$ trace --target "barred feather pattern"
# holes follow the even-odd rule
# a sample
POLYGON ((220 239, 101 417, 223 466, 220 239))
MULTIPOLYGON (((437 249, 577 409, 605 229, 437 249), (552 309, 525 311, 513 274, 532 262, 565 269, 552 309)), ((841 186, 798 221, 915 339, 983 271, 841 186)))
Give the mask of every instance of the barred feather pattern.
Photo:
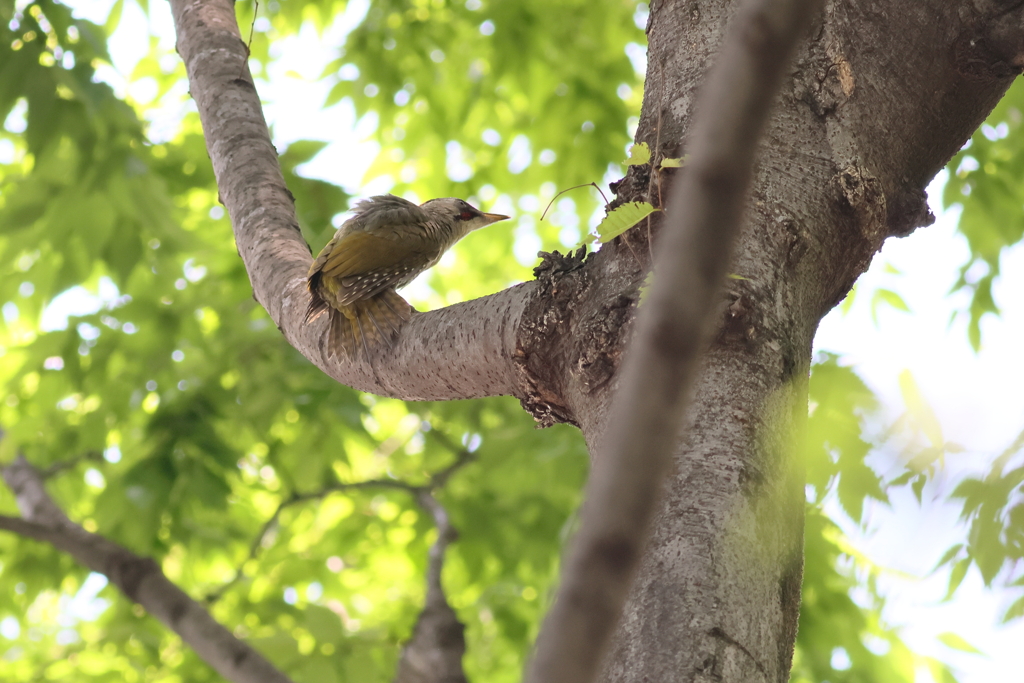
POLYGON ((365 355, 369 360, 370 350, 378 346, 389 346, 403 324, 410 319, 414 308, 393 289, 388 289, 369 299, 356 301, 349 306, 338 310, 333 308, 329 312, 329 324, 328 347, 329 356, 334 357, 340 354, 353 358, 365 355))

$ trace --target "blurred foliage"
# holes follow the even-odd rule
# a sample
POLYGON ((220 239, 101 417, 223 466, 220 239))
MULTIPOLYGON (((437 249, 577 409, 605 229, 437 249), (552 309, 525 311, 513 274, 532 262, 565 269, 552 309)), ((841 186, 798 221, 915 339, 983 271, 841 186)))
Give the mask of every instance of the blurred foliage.
POLYGON ((1024 618, 1024 543, 1024 463, 1016 463, 1024 446, 1023 431, 1006 450, 995 459, 990 468, 983 476, 964 478, 950 495, 952 499, 962 501, 961 519, 969 528, 966 542, 951 546, 939 562, 939 567, 950 564, 951 572, 947 598, 952 597, 973 564, 978 568, 987 587, 997 582, 1009 589, 1016 598, 1004 612, 1003 621, 1024 618))
MULTIPOLYGON (((588 458, 579 434, 565 426, 539 432, 513 399, 409 404, 362 395, 328 379, 288 346, 253 298, 215 187, 198 121, 183 99, 184 68, 154 40, 125 81, 154 83, 156 95, 144 105, 108 85, 106 39, 133 3, 114 0, 104 27, 83 20, 54 0, 0 0, 0 392, 1 462, 20 449, 39 467, 67 464, 48 487, 72 519, 160 562, 167 575, 195 598, 209 600, 214 616, 300 681, 386 681, 422 603, 427 549, 435 536, 430 519, 405 492, 383 487, 327 492, 339 483, 384 480, 421 484, 468 448, 476 455, 437 492, 461 535, 448 552, 443 580, 469 639, 466 670, 472 680, 516 681, 551 594, 562 544, 572 528, 588 458), (169 106, 181 111, 170 135, 151 135, 157 109, 169 106)), ((558 189, 605 178, 625 155, 631 117, 638 115, 642 84, 628 56, 642 45, 646 7, 633 2, 382 0, 366 4, 289 0, 237 6, 243 28, 253 25, 252 71, 265 77, 275 42, 311 27, 321 37, 339 20, 354 26, 324 72, 328 104, 349 98, 358 113, 375 119, 380 152, 367 177, 389 176, 397 192, 506 201, 521 209, 516 235, 495 230, 462 246, 456 267, 441 265, 429 280, 431 304, 485 294, 527 276, 528 268, 509 257, 517 240, 532 238, 546 248, 577 243, 598 204, 583 192, 557 203, 562 228, 539 222, 539 212, 558 189)), ((886 479, 865 458, 895 433, 880 426, 878 401, 852 370, 828 355, 815 365, 805 457, 809 487, 804 597, 794 681, 909 681, 922 665, 941 681, 952 675, 941 663, 914 655, 880 617, 883 600, 873 585, 880 571, 856 551, 824 510, 831 499, 856 523, 863 519, 866 500, 885 501, 892 486, 922 487, 954 445, 945 443, 909 379, 902 383, 909 410, 903 425, 927 437, 911 454, 911 468, 886 479)), ((170 632, 59 552, 6 533, 0 537, 0 680, 211 681, 219 678, 170 632)), ((1003 461, 982 479, 965 481, 957 490, 971 533, 946 561, 978 564, 989 581, 1020 558, 1020 472, 1003 461)), ((301 168, 324 148, 324 141, 300 140, 283 149, 281 161, 306 239, 318 247, 350 196, 334 184, 305 177, 301 168)), ((961 219, 976 258, 997 272, 999 248, 1020 238, 1012 231, 994 247, 967 219, 961 219)), ((965 205, 997 191, 965 164, 956 176, 965 205)), ((1001 143, 982 135, 965 151, 981 165, 1007 163, 1001 143)), ((0 513, 17 514, 10 491, 0 488, 0 513)), ((876 296, 881 304, 900 307, 895 292, 876 296)), ((1012 118, 1008 103, 993 115, 1012 118)))
POLYGON ((1024 187, 1019 180, 1024 174, 1024 128, 1021 121, 1024 108, 1024 84, 1016 81, 988 118, 949 164, 950 175, 943 196, 945 207, 959 205, 963 207, 958 226, 969 247, 969 259, 961 268, 960 277, 953 289, 970 293, 968 334, 976 351, 981 345, 980 320, 988 313, 998 314, 998 307, 993 297, 992 285, 1000 273, 1000 260, 1005 249, 1019 243, 1024 235, 1024 187))

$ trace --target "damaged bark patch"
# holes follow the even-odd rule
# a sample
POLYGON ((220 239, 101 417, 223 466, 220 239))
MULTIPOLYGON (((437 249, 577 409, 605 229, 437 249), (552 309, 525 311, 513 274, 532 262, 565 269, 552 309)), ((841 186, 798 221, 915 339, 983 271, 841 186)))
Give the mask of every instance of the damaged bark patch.
POLYGON ((578 339, 576 358, 573 368, 573 374, 586 393, 592 393, 606 386, 612 378, 620 363, 623 347, 621 340, 622 331, 632 320, 634 314, 633 299, 625 295, 621 295, 599 307, 597 314, 582 322, 578 339))
POLYGON ((756 336, 761 316, 748 295, 734 292, 728 292, 727 297, 729 302, 724 311, 720 328, 715 343, 730 345, 740 345, 749 349, 756 336))
MULTIPOLYGON (((873 256, 881 247, 884 240, 888 235, 888 211, 886 195, 878 178, 869 173, 858 165, 854 164, 846 167, 832 177, 831 182, 836 192, 838 206, 852 218, 855 230, 848 233, 848 251, 852 267, 846 275, 852 277, 851 282, 867 269, 873 256)), ((848 288, 843 290, 843 297, 848 288)))
POLYGON ((586 260, 586 248, 582 247, 574 253, 566 254, 540 252, 541 262, 533 271, 540 286, 536 294, 527 305, 522 318, 513 360, 524 395, 519 397, 522 407, 534 417, 540 429, 559 423, 579 424, 564 400, 564 369, 568 340, 572 339, 570 321, 586 288, 586 279, 581 271, 586 260))
POLYGON ((928 206, 925 190, 918 188, 909 188, 899 194, 889 203, 887 220, 889 235, 903 237, 908 235, 918 228, 931 225, 935 219, 928 206))

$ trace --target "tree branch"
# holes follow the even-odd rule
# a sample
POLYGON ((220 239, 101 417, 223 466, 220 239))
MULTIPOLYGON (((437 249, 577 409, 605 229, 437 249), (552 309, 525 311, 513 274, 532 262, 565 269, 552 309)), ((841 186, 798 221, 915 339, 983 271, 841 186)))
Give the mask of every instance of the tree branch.
POLYGON ((717 63, 705 84, 688 144, 689 161, 671 192, 650 300, 640 309, 636 339, 625 359, 620 386, 614 397, 606 440, 595 460, 583 512, 581 528, 569 552, 558 597, 542 629, 526 680, 532 683, 583 683, 594 678, 604 649, 618 619, 643 548, 682 423, 703 350, 715 323, 714 303, 730 262, 732 243, 738 233, 759 138, 766 123, 775 93, 803 27, 820 10, 821 0, 747 0, 733 21, 717 63))
POLYGON ((444 485, 457 470, 475 458, 468 449, 459 449, 446 436, 439 432, 434 432, 435 438, 456 455, 456 459, 447 467, 431 475, 429 483, 423 487, 396 480, 386 479, 368 480, 360 482, 340 483, 332 484, 315 491, 303 493, 294 492, 286 499, 281 501, 273 513, 262 526, 260 532, 253 538, 248 555, 236 569, 233 577, 224 584, 206 595, 204 602, 210 605, 220 599, 227 590, 242 578, 244 565, 257 557, 259 550, 268 534, 276 525, 280 515, 287 507, 312 500, 319 500, 332 493, 371 488, 380 488, 404 491, 412 495, 419 505, 432 515, 440 534, 447 523, 447 517, 443 517, 444 523, 438 522, 439 518, 433 507, 438 505, 429 492, 444 485), (428 501, 420 497, 425 493, 429 497, 428 501))
POLYGON ((66 470, 74 469, 81 461, 90 460, 96 462, 102 462, 102 452, 97 450, 90 450, 68 459, 55 462, 39 473, 44 480, 48 479, 66 470))
POLYGON ((295 348, 334 379, 361 390, 408 400, 436 400, 512 394, 523 397, 512 361, 520 317, 536 288, 531 282, 480 299, 417 315, 406 325, 392 347, 375 354, 373 367, 364 359, 329 359, 325 350, 326 316, 307 325, 304 320, 308 299, 305 276, 311 263, 310 251, 299 232, 291 194, 286 189, 247 63, 248 52, 240 37, 232 0, 170 0, 178 37, 177 48, 187 68, 191 94, 197 105, 222 201, 231 217, 237 245, 253 285, 256 298, 295 348))
MULTIPOLYGON (((331 493, 363 489, 384 488, 403 491, 412 495, 417 504, 433 518, 438 535, 428 552, 427 589, 425 603, 414 628, 412 637, 403 648, 395 678, 396 683, 458 683, 465 680, 461 662, 465 651, 464 627, 447 601, 441 579, 445 550, 458 536, 445 509, 431 492, 447 483, 452 475, 476 457, 468 449, 459 447, 440 431, 432 430, 433 437, 457 457, 450 465, 432 474, 427 484, 418 486, 399 481, 384 479, 332 484, 314 492, 295 493, 280 503, 254 538, 247 556, 236 569, 234 577, 204 598, 207 604, 213 603, 242 578, 244 565, 256 558, 268 533, 275 526, 283 510, 298 503, 321 499, 331 493)), ((0 518, 1 529, 6 519, 0 518)))
POLYGON ((126 595, 178 634, 200 657, 225 678, 236 683, 290 683, 290 679, 255 651, 214 620, 206 610, 165 577, 156 561, 141 557, 104 537, 87 531, 70 520, 46 492, 41 473, 20 454, 12 464, 0 469, 3 478, 15 495, 23 519, 0 515, 0 528, 37 540, 49 543, 92 570, 103 574, 126 595))
MULTIPOLYGON (((446 510, 426 488, 418 491, 416 498, 420 506, 434 517, 438 535, 428 552, 427 591, 424 607, 415 624, 412 637, 403 648, 396 672, 395 683, 461 683, 466 680, 462 666, 462 658, 466 650, 464 627, 447 601, 441 579, 445 552, 449 544, 457 539, 458 533, 451 524, 446 510)), ((459 459, 445 471, 449 474, 469 460, 459 459)), ((435 475, 433 482, 438 481, 439 475, 435 475)))

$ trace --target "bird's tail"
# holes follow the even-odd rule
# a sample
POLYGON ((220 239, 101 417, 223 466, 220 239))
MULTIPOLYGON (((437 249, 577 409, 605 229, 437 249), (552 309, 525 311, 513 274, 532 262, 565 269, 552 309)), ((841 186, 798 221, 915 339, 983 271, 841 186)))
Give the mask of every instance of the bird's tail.
POLYGON ((413 307, 393 289, 388 289, 369 299, 354 302, 341 310, 330 309, 329 356, 336 356, 343 354, 352 359, 363 353, 369 358, 371 349, 383 345, 389 346, 403 324, 410 319, 413 311, 413 307))

